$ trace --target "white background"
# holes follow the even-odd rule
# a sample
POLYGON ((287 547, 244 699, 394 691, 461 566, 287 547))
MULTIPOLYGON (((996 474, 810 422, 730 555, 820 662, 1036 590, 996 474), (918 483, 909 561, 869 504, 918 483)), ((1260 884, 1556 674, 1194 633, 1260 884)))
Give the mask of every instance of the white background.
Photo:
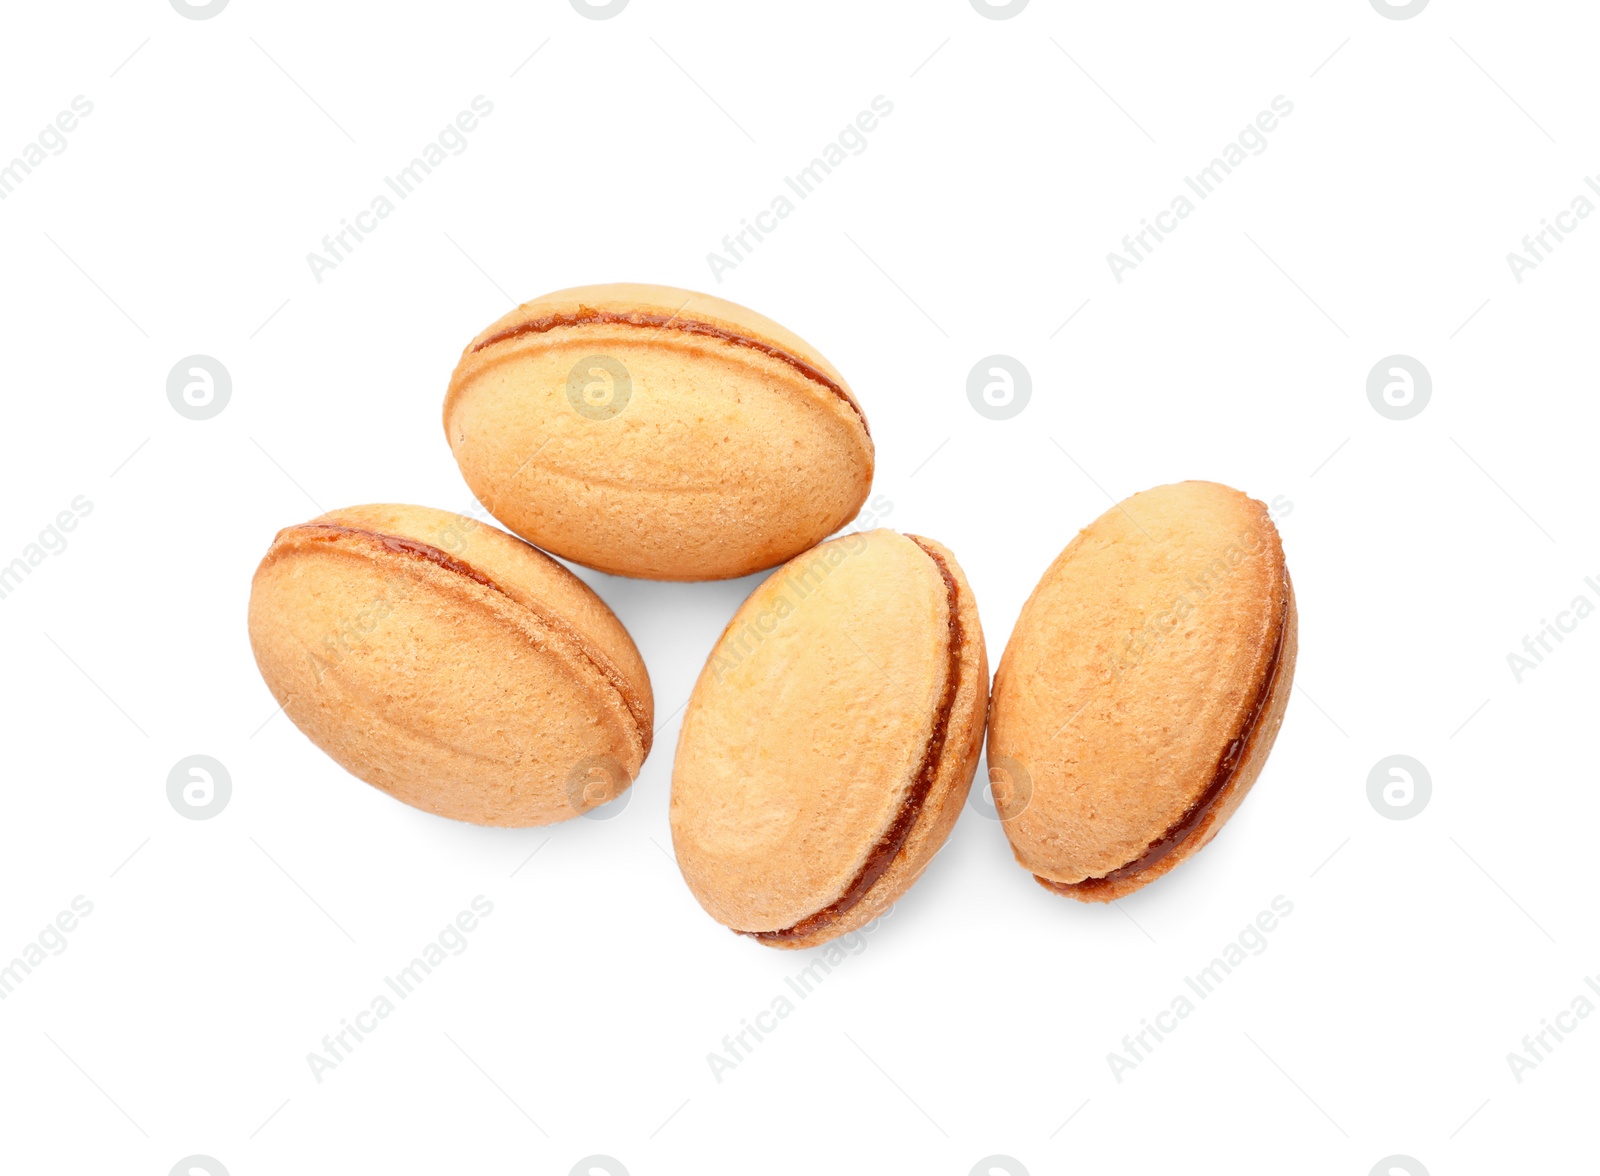
POLYGON ((1596 156, 1592 5, 1437 0, 1413 20, 1385 20, 1367 2, 1124 5, 1036 0, 1012 20, 985 19, 965 0, 788 4, 635 0, 615 20, 584 19, 564 0, 426 6, 235 1, 206 21, 140 2, 9 6, 0 94, 0 161, 19 151, 80 94, 94 110, 0 205, 0 311, 7 370, 0 563, 16 557, 79 494, 93 510, 0 607, 6 782, 0 833, 0 961, 18 953, 79 894, 94 910, 0 1005, 0 1169, 165 1174, 181 1156, 210 1155, 232 1172, 565 1172, 596 1153, 632 1173, 968 1172, 982 1156, 1008 1155, 1028 1171, 1363 1173, 1397 1153, 1438 1174, 1527 1170, 1590 1154, 1600 1018, 1589 1019, 1518 1083, 1506 1058, 1600 973, 1593 901, 1595 663, 1600 620, 1587 620, 1519 684, 1506 657, 1600 574, 1592 527, 1596 217, 1517 283, 1505 255, 1582 192, 1596 156), (1048 895, 1013 863, 999 826, 969 808, 927 874, 869 939, 719 1084, 706 1060, 810 961, 734 937, 701 912, 668 857, 667 788, 680 708, 719 629, 755 581, 665 586, 581 572, 629 626, 650 668, 660 722, 655 748, 623 812, 544 829, 484 830, 414 812, 345 774, 279 714, 251 659, 244 618, 250 575, 276 529, 337 506, 382 500, 470 508, 439 423, 443 389, 462 345, 517 299, 613 279, 710 289, 790 325, 843 370, 871 418, 888 524, 948 543, 972 580, 993 661, 1050 558, 1112 501, 1161 482, 1207 477, 1293 506, 1280 522, 1302 612, 1299 675, 1281 738, 1253 794, 1210 848, 1115 907, 1048 895), (469 943, 319 1084, 305 1059, 478 894, 495 904, 469 943), (880 94, 894 104, 869 141, 718 285, 705 258, 880 94), (480 94, 494 112, 345 262, 315 281, 305 258, 480 94), (1279 894, 1294 912, 1145 1062, 1116 1081, 1106 1059, 1279 894), (1294 114, 1121 284, 1105 259, 1281 94, 1294 114), (966 401, 967 371, 994 352, 1027 365, 1034 397, 1014 420, 985 420, 966 401), (196 752, 226 764, 234 795, 217 818, 188 821, 167 802, 168 769, 196 752), (1396 423, 1367 403, 1367 372, 1394 352, 1420 359, 1435 387, 1421 415, 1396 423), (166 400, 168 370, 195 352, 227 366, 234 395, 214 420, 185 420, 166 400), (1395 752, 1428 766, 1433 799, 1414 820, 1387 820, 1367 801, 1368 770, 1395 752))

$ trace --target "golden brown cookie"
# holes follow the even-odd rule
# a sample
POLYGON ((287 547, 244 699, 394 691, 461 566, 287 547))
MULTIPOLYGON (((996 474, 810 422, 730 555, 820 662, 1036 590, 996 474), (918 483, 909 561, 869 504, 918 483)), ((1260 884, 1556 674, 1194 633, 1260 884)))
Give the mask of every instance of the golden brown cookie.
POLYGON ((355 775, 413 806, 447 817, 494 826, 540 825, 573 817, 619 794, 635 778, 650 748, 654 706, 647 672, 629 635, 611 611, 588 587, 547 555, 491 526, 459 515, 415 506, 369 505, 335 511, 279 532, 254 575, 248 627, 258 667, 287 715, 312 741, 355 775))
POLYGON ((1216 482, 1187 482, 1148 490, 1114 507, 1081 532, 1048 569, 1021 612, 996 674, 988 740, 988 761, 999 810, 1016 857, 1046 888, 1085 901, 1112 901, 1153 881, 1209 842, 1252 786, 1275 740, 1289 697, 1297 649, 1295 601, 1277 530, 1263 504, 1216 482))
POLYGON ((451 379, 444 406, 445 433, 462 472, 478 500, 515 533, 555 554, 613 574, 663 580, 700 580, 736 577, 774 566, 815 545, 854 517, 870 489, 875 453, 862 410, 839 372, 804 340, 755 312, 711 296, 663 286, 613 284, 563 290, 524 304, 491 325, 468 345, 451 379))
POLYGON ((879 529, 834 539, 789 562, 760 585, 739 609, 707 661, 686 708, 675 761, 670 809, 674 846, 687 884, 714 919, 774 947, 811 947, 861 926, 881 914, 917 879, 948 835, 967 795, 982 742, 987 700, 987 664, 981 626, 970 588, 950 551, 930 540, 879 529))

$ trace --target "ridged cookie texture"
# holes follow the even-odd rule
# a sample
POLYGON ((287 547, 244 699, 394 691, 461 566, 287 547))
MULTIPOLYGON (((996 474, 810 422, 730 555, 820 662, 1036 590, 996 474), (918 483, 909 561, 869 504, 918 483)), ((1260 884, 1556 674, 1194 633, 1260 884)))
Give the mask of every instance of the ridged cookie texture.
POLYGON ((757 588, 736 613, 702 670, 686 710, 675 759, 670 809, 673 842, 684 877, 701 905, 721 924, 777 948, 808 948, 860 927, 883 913, 918 878, 947 837, 965 801, 981 748, 987 703, 987 660, 977 608, 963 573, 948 549, 928 539, 877 529, 831 540, 784 565, 757 588))
POLYGON ((486 825, 538 826, 573 817, 620 794, 636 776, 652 744, 653 701, 646 669, 622 623, 588 587, 548 556, 494 527, 467 517, 415 506, 367 505, 335 511, 278 532, 254 576, 249 607, 249 634, 259 669, 286 714, 314 743, 354 775, 411 805, 438 815, 486 825))
POLYGON ((1002 795, 998 808, 1018 862, 1050 890, 1084 901, 1111 901, 1148 884, 1207 844, 1253 786, 1276 737, 1288 701, 1297 651, 1297 613, 1279 535, 1264 504, 1224 485, 1195 481, 1155 488, 1126 499, 1083 530, 1050 566, 1022 610, 996 673, 988 737, 989 772, 1002 795))
POLYGON ((711 296, 664 286, 613 284, 561 290, 525 304, 493 323, 467 346, 449 384, 443 415, 448 442, 474 495, 508 528, 549 552, 609 573, 664 581, 733 578, 775 566, 818 543, 853 518, 870 490, 875 453, 863 412, 840 373, 802 338, 751 310, 711 296))

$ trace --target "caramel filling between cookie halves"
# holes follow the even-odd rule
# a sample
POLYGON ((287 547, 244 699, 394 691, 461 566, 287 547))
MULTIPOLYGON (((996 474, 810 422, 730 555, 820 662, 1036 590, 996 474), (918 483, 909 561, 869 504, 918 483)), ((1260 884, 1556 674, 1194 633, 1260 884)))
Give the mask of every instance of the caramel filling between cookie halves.
POLYGON ((835 902, 786 929, 760 932, 740 931, 736 933, 770 943, 790 942, 808 937, 825 929, 857 905, 888 870, 903 850, 921 814, 937 779, 960 681, 961 659, 966 639, 960 617, 957 585, 943 558, 914 536, 907 536, 934 562, 944 582, 948 601, 948 651, 945 682, 933 727, 916 776, 891 825, 869 853, 860 871, 835 902))
POLYGON ((469 351, 476 353, 496 344, 527 335, 543 333, 560 328, 594 324, 631 326, 675 331, 707 337, 760 352, 789 366, 811 381, 829 390, 852 411, 870 438, 870 430, 861 408, 838 382, 802 358, 764 341, 732 331, 712 323, 645 312, 614 312, 581 307, 576 312, 543 316, 498 331, 472 346, 469 351))
POLYGON ((603 657, 563 618, 542 612, 517 599, 502 586, 470 564, 430 544, 404 537, 340 523, 313 521, 286 529, 279 535, 296 532, 313 541, 334 542, 343 537, 354 537, 376 542, 389 552, 424 561, 483 586, 536 617, 552 630, 561 634, 573 645, 579 657, 597 672, 616 693, 639 735, 642 748, 641 759, 648 756, 653 739, 653 727, 644 714, 642 702, 619 670, 603 657))
POLYGON ((1273 652, 1257 694, 1238 734, 1224 750, 1211 780, 1201 794, 1162 835, 1150 843, 1139 857, 1103 875, 1072 883, 1060 882, 1035 874, 1035 879, 1048 890, 1075 898, 1094 897, 1098 891, 1111 889, 1113 884, 1145 871, 1174 853, 1200 828, 1231 786, 1248 756, 1277 685, 1288 631, 1291 592, 1285 577, 1285 598, 1273 652))

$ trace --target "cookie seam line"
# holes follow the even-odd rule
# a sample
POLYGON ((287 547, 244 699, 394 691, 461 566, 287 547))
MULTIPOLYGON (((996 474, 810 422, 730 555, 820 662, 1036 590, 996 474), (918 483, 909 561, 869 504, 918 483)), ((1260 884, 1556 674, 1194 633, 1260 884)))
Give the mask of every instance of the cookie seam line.
POLYGON ((854 414, 870 444, 870 427, 860 406, 845 388, 819 368, 780 346, 706 321, 642 312, 611 312, 584 309, 574 313, 557 313, 528 320, 496 332, 469 346, 465 355, 476 355, 497 344, 529 335, 544 334, 557 329, 592 325, 613 325, 676 331, 715 339, 762 353, 787 365, 812 382, 828 390, 854 414))
POLYGON ((944 561, 917 536, 906 535, 934 564, 945 586, 949 617, 947 628, 949 643, 946 659, 946 678, 930 736, 911 789, 889 827, 868 853, 866 863, 846 887, 840 898, 787 928, 766 932, 736 932, 763 942, 784 943, 807 938, 825 930, 864 901, 901 858, 926 812, 926 803, 944 767, 949 744, 949 728, 962 682, 962 662, 967 646, 965 627, 960 616, 961 591, 944 561), (871 873, 876 862, 884 862, 875 873, 871 873), (892 852, 885 847, 893 842, 892 852))
POLYGON ((1208 817, 1227 795, 1249 759, 1278 682, 1287 635, 1292 596, 1292 587, 1286 566, 1283 579, 1285 595, 1279 618, 1278 631, 1272 655, 1253 704, 1235 737, 1226 744, 1214 776, 1222 773, 1229 749, 1239 744, 1238 758, 1217 783, 1210 784, 1190 807, 1142 852, 1128 862, 1100 875, 1069 884, 1035 874, 1035 879, 1048 889, 1072 897, 1083 895, 1092 897, 1099 886, 1133 878, 1158 865, 1178 851, 1206 825, 1208 817))
POLYGON ((569 622, 512 596, 510 592, 472 565, 428 544, 402 536, 336 523, 310 522, 283 529, 274 539, 270 555, 279 555, 284 536, 295 532, 318 531, 334 538, 340 535, 351 535, 376 540, 388 551, 418 559, 487 588, 537 620, 550 631, 571 643, 582 662, 591 667, 618 696, 641 743, 641 762, 647 758, 653 742, 653 730, 642 719, 642 698, 635 706, 633 689, 622 674, 603 653, 593 648, 569 622))

